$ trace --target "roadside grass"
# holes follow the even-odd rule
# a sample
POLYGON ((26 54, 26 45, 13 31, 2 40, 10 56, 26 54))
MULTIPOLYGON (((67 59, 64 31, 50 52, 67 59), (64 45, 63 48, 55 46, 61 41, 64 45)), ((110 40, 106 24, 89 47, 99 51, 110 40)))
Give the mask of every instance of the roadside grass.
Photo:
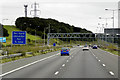
MULTIPOLYGON (((8 33, 9 35, 10 36, 6 37, 6 43, 3 43, 4 46, 7 46, 11 44, 12 32, 13 31, 22 31, 14 26, 5 25, 3 26, 7 31, 8 29, 8 33)), ((34 37, 36 36, 32 35, 27 33, 26 36, 27 34, 27 39, 30 39, 31 41, 36 39, 37 40, 43 40, 38 36, 34 37)))
POLYGON ((120 53, 119 55, 118 51, 112 51, 108 49, 103 49, 102 47, 103 50, 109 52, 113 54, 118 55, 120 56, 120 53))
POLYGON ((120 56, 118 47, 117 47, 114 45, 110 43, 109 44, 108 46, 105 45, 100 48, 103 50, 109 52, 116 55, 120 56))
MULTIPOLYGON (((35 49, 35 47, 33 47, 33 48, 31 47, 31 50, 33 52, 33 54, 26 54, 18 57, 13 57, 13 58, 5 58, 5 59, 2 59, 0 60, 1 63, 11 62, 11 61, 19 60, 19 59, 23 59, 23 58, 29 58, 29 57, 38 56, 38 55, 46 54, 51 52, 58 51, 62 48, 58 46, 54 48, 54 47, 43 47, 43 48, 37 48, 35 49), (47 50, 47 51, 38 52, 38 50, 54 49, 53 50, 47 50), (33 49, 34 49, 34 50, 33 49)), ((23 51, 21 50, 22 52, 21 53, 24 53, 25 51, 23 51)), ((13 53, 9 53, 8 55, 13 54, 13 53)), ((12 50, 10 49, 7 51, 10 52, 9 50, 12 50)), ((11 52, 15 52, 14 50, 12 51, 11 52)), ((19 52, 19 50, 18 51, 16 50, 16 52, 19 52)))

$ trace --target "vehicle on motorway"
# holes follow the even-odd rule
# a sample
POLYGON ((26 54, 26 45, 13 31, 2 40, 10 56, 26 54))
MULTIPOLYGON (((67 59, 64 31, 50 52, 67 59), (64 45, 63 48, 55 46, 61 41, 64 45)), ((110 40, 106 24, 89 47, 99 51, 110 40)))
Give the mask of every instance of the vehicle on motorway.
POLYGON ((93 45, 92 49, 93 47, 93 49, 97 49, 97 45, 93 45))
POLYGON ((89 47, 91 47, 91 44, 89 44, 89 47))
POLYGON ((89 48, 86 44, 82 49, 83 51, 88 50, 89 50, 89 48))
POLYGON ((76 46, 81 46, 79 44, 76 46))
POLYGON ((65 47, 61 49, 61 56, 66 55, 68 55, 69 57, 70 52, 69 54, 70 49, 65 47))

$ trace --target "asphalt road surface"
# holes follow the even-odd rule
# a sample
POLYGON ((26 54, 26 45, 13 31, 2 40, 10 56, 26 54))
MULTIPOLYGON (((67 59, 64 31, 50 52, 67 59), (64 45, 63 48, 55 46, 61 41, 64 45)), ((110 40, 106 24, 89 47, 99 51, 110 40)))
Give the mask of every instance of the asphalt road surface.
POLYGON ((15 62, 9 63, 3 65, 3 73, 2 77, 5 78, 118 78, 118 56, 112 55, 111 54, 106 52, 99 49, 94 49, 94 50, 90 48, 90 50, 88 51, 82 51, 82 48, 78 47, 71 49, 70 52, 70 56, 60 56, 60 52, 58 52, 48 53, 47 55, 43 55, 36 57, 26 59, 22 60, 19 60, 15 62), (33 62, 37 60, 39 60, 35 63, 33 63, 31 64, 33 65, 28 65, 27 66, 28 62, 31 63, 31 62, 28 61, 32 61, 33 62), (25 65, 27 65, 25 68, 24 64, 25 65), (23 65, 21 66, 17 66, 19 65, 23 65), (21 67, 23 68, 18 68, 21 67))

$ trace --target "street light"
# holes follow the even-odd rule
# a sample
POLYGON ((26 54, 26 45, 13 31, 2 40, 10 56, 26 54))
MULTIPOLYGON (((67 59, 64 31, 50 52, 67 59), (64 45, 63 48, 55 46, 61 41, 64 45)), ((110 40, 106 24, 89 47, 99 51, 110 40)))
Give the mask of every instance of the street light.
MULTIPOLYGON (((36 27, 35 28, 35 47, 36 45, 36 27)), ((41 26, 37 26, 39 28, 41 26)))
POLYGON ((99 32, 102 33, 104 26, 104 24, 102 24, 98 23, 98 25, 99 27, 97 28, 100 28, 99 32), (99 26, 102 25, 102 27, 99 26))
MULTIPOLYGON (((44 29, 44 46, 45 44, 45 30, 48 29, 48 27, 47 27, 45 28, 44 29)), ((49 32, 50 32, 50 28, 49 26, 49 32)))
POLYGON ((44 29, 44 46, 45 44, 45 30, 48 29, 48 33, 50 33, 51 30, 55 30, 54 29, 50 29, 50 23, 49 26, 45 28, 44 29))
POLYGON ((120 9, 104 9, 107 11, 112 11, 113 13, 113 18, 112 16, 113 22, 113 35, 114 33, 114 15, 115 11, 120 10, 120 9))
POLYGON ((8 20, 7 17, 6 19, 2 19, 2 24, 5 25, 3 24, 4 20, 8 20))
MULTIPOLYGON (((100 28, 100 23, 98 23, 98 28, 100 28)), ((100 29, 98 31, 100 34, 100 29)))
MULTIPOLYGON (((4 20, 9 20, 7 19, 2 19, 2 21, 1 25, 5 25, 3 24, 4 20)), ((2 38, 1 44, 1 48, 2 48, 3 40, 2 38)), ((0 32, 2 30, 1 28, 0 32)))
POLYGON ((109 19, 113 19, 113 17, 109 18, 99 17, 99 19, 105 19, 106 23, 106 29, 108 24, 107 21, 109 19))
MULTIPOLYGON (((113 20, 113 36, 114 34, 114 12, 118 10, 120 10, 120 9, 104 9, 107 11, 112 11, 113 13, 113 18, 112 16, 113 20)), ((114 37, 113 39, 113 44, 114 42, 114 37)))

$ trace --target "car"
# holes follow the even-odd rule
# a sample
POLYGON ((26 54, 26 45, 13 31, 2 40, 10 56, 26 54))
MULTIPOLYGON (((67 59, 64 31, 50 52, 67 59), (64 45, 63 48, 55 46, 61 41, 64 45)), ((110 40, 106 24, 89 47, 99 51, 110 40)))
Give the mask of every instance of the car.
POLYGON ((82 49, 83 51, 88 50, 89 50, 89 48, 86 44, 82 49))
POLYGON ((93 47, 93 49, 97 49, 97 45, 93 45, 92 49, 93 47))
POLYGON ((66 55, 68 55, 69 57, 70 53, 70 49, 65 47, 61 49, 61 56, 66 55))

